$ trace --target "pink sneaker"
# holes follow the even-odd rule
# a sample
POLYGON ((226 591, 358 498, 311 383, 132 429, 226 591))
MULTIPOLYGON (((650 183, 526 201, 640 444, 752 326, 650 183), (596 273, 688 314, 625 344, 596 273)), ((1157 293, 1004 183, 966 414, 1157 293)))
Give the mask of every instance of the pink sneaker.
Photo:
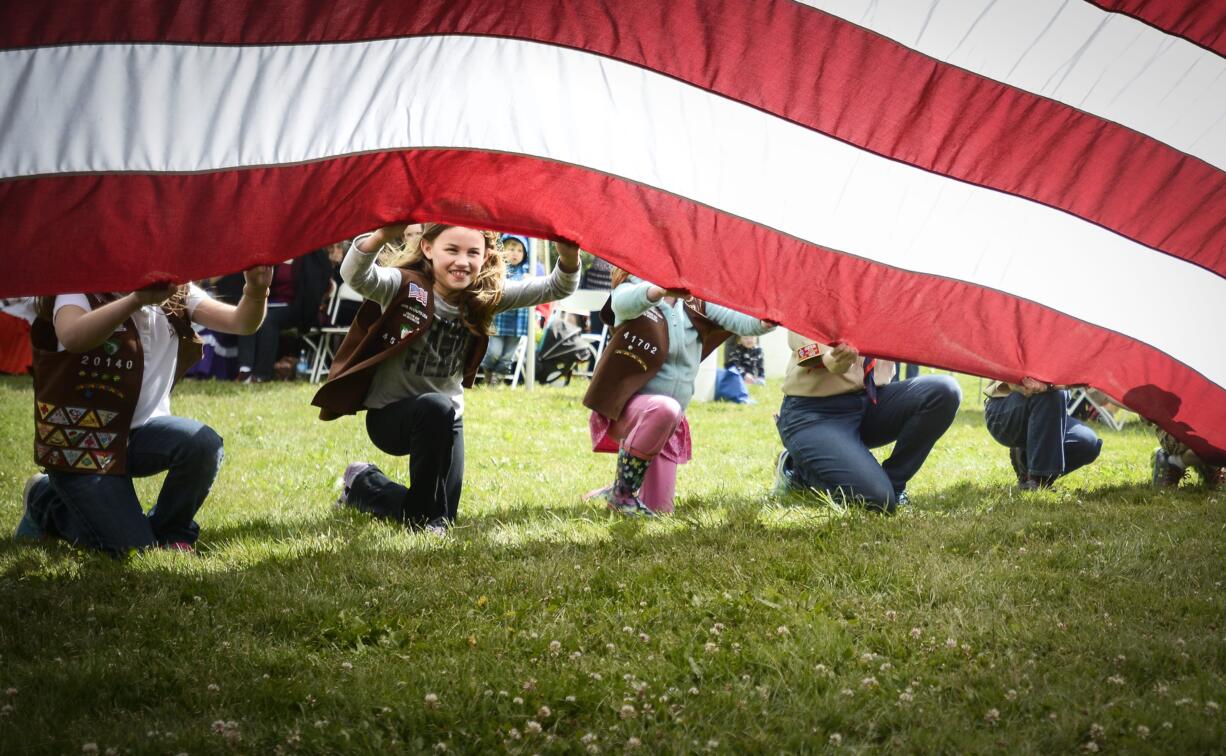
POLYGON ((163 550, 183 552, 189 554, 194 554, 195 550, 192 544, 184 541, 177 541, 173 542, 169 542, 160 546, 163 550))

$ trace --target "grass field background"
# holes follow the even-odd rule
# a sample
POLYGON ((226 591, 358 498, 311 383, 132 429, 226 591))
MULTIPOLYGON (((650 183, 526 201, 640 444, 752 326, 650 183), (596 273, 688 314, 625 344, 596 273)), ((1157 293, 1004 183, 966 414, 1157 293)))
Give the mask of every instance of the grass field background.
MULTIPOLYGON (((613 458, 589 452, 581 381, 566 389, 469 391, 466 411, 467 469, 460 525, 443 540, 333 509, 338 476, 348 461, 369 459, 403 480, 408 465, 374 452, 359 418, 320 423, 305 385, 186 384, 175 393, 174 411, 210 423, 225 439, 227 460, 199 519, 203 532, 196 556, 154 551, 120 562, 66 547, 0 544, 0 753, 103 753, 582 752, 1221 752, 1226 746, 1225 494, 1190 486, 1156 493, 1148 485, 1153 432, 1137 422, 1111 433, 1098 463, 1035 495, 1015 491, 1006 453, 986 435, 976 379, 963 379, 964 407, 909 489, 913 503, 891 518, 830 508, 813 499, 767 500, 779 443, 771 418, 781 400, 777 383, 752 389, 757 405, 696 404, 690 408, 696 459, 680 471, 677 515, 652 521, 624 520, 579 502, 580 494, 611 479, 613 458)), ((10 534, 20 515, 22 485, 31 472, 32 402, 27 378, 0 379, 0 526, 10 534)), ((151 503, 161 479, 146 479, 138 488, 151 503)))

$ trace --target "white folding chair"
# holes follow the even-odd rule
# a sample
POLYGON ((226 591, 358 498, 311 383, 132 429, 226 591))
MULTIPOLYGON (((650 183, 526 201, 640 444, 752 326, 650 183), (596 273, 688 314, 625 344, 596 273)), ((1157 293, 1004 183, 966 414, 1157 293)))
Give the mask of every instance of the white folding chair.
POLYGON ((311 383, 319 383, 328 373, 331 362, 335 355, 333 344, 334 336, 347 334, 349 326, 338 325, 337 321, 342 303, 347 301, 362 302, 364 298, 343 281, 335 287, 326 312, 328 325, 323 326, 313 334, 320 340, 315 350, 311 373, 311 383))
MULTIPOLYGON (((610 291, 604 290, 580 289, 567 297, 557 301, 553 305, 554 312, 567 312, 588 316, 591 312, 600 310, 610 295, 610 291)), ((590 345, 598 363, 609 334, 609 327, 604 325, 599 333, 585 333, 580 337, 590 345)), ((575 375, 591 378, 591 372, 585 365, 573 371, 575 375)))
POLYGON ((511 387, 516 388, 519 384, 521 378, 523 374, 525 362, 528 352, 528 339, 527 335, 521 335, 518 339, 513 358, 515 364, 515 368, 510 379, 511 387))
POLYGON ((1123 429, 1123 420, 1110 413, 1105 406, 1094 398, 1091 390, 1085 387, 1068 388, 1068 402, 1066 406, 1066 411, 1068 415, 1072 416, 1082 403, 1088 403, 1097 413, 1097 419, 1116 431, 1123 429))

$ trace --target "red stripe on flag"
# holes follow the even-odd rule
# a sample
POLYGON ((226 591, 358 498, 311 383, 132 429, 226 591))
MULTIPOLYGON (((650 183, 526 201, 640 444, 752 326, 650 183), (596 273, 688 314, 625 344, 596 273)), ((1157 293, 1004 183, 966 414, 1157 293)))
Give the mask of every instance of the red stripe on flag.
POLYGON ((1226 3, 1210 0, 1086 0, 1108 11, 1127 15, 1172 35, 1177 36, 1220 55, 1226 56, 1226 3))
POLYGON ((0 284, 0 293, 123 290, 159 280, 196 278, 282 260, 290 250, 306 250, 398 219, 435 220, 549 237, 569 237, 604 258, 663 285, 680 287, 750 314, 774 320, 827 342, 847 341, 866 353, 1018 381, 1025 375, 1060 384, 1090 383, 1158 421, 1206 457, 1226 460, 1226 406, 1223 389, 1153 347, 1016 297, 953 280, 908 272, 827 250, 649 187, 572 166, 522 156, 457 150, 368 154, 286 167, 187 175, 81 175, 0 183, 0 202, 8 213, 31 221, 10 229, 11 268, 0 284), (96 250, 72 242, 71 229, 86 227, 105 244, 96 250), (234 215, 234 197, 242 197, 243 213, 234 215), (600 197, 600 202, 577 203, 574 197, 600 197), (37 246, 44 251, 36 257, 21 253, 37 246), (224 219, 223 229, 199 219, 224 219), (46 246, 43 236, 61 243, 46 246))
POLYGON ((1226 276, 1226 172, 1122 126, 944 64, 835 17, 786 0, 734 1, 674 0, 663 14, 655 2, 619 3, 614 14, 600 0, 534 0, 511 10, 496 0, 425 0, 411 5, 364 0, 341 4, 312 0, 272 4, 241 0, 188 0, 170 5, 153 0, 101 0, 48 6, 10 3, 0 10, 0 45, 11 47, 97 41, 174 41, 198 43, 264 44, 354 40, 442 33, 507 36, 587 50, 659 71, 890 158, 963 181, 1020 196, 1074 214, 1138 242, 1226 276))

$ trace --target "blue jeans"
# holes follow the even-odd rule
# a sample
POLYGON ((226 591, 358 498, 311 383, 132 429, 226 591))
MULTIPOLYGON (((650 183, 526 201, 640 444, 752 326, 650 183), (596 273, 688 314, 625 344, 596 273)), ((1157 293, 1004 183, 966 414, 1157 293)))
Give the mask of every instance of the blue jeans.
POLYGON ((994 439, 1005 446, 1023 448, 1026 471, 1030 476, 1038 478, 1053 478, 1073 471, 1094 461, 1101 451, 1102 442, 1090 428, 1081 422, 1068 416, 1066 410, 1067 396, 1065 391, 1053 390, 1027 396, 1017 393, 998 398, 989 398, 986 403, 984 413, 988 430, 994 439))
POLYGON ((481 369, 487 372, 487 379, 491 371, 503 375, 512 375, 515 367, 515 352, 520 337, 516 335, 496 335, 490 337, 486 352, 481 363, 481 369))
POLYGON ((878 403, 872 404, 864 393, 822 397, 786 396, 778 420, 778 430, 794 466, 794 478, 799 484, 850 497, 862 497, 870 508, 894 512, 898 497, 926 459, 938 439, 950 427, 962 397, 957 382, 949 376, 930 375, 878 387, 878 403), (895 442, 892 454, 884 463, 878 463, 869 449, 886 445, 895 442))
POLYGON ((29 515, 39 527, 74 544, 122 556, 132 550, 178 542, 195 543, 200 530, 193 518, 209 493, 223 457, 223 440, 214 430, 196 420, 164 415, 130 431, 127 453, 127 475, 95 475, 52 472, 30 492, 29 515), (136 493, 132 478, 154 475, 169 470, 155 505, 146 515, 136 493))

